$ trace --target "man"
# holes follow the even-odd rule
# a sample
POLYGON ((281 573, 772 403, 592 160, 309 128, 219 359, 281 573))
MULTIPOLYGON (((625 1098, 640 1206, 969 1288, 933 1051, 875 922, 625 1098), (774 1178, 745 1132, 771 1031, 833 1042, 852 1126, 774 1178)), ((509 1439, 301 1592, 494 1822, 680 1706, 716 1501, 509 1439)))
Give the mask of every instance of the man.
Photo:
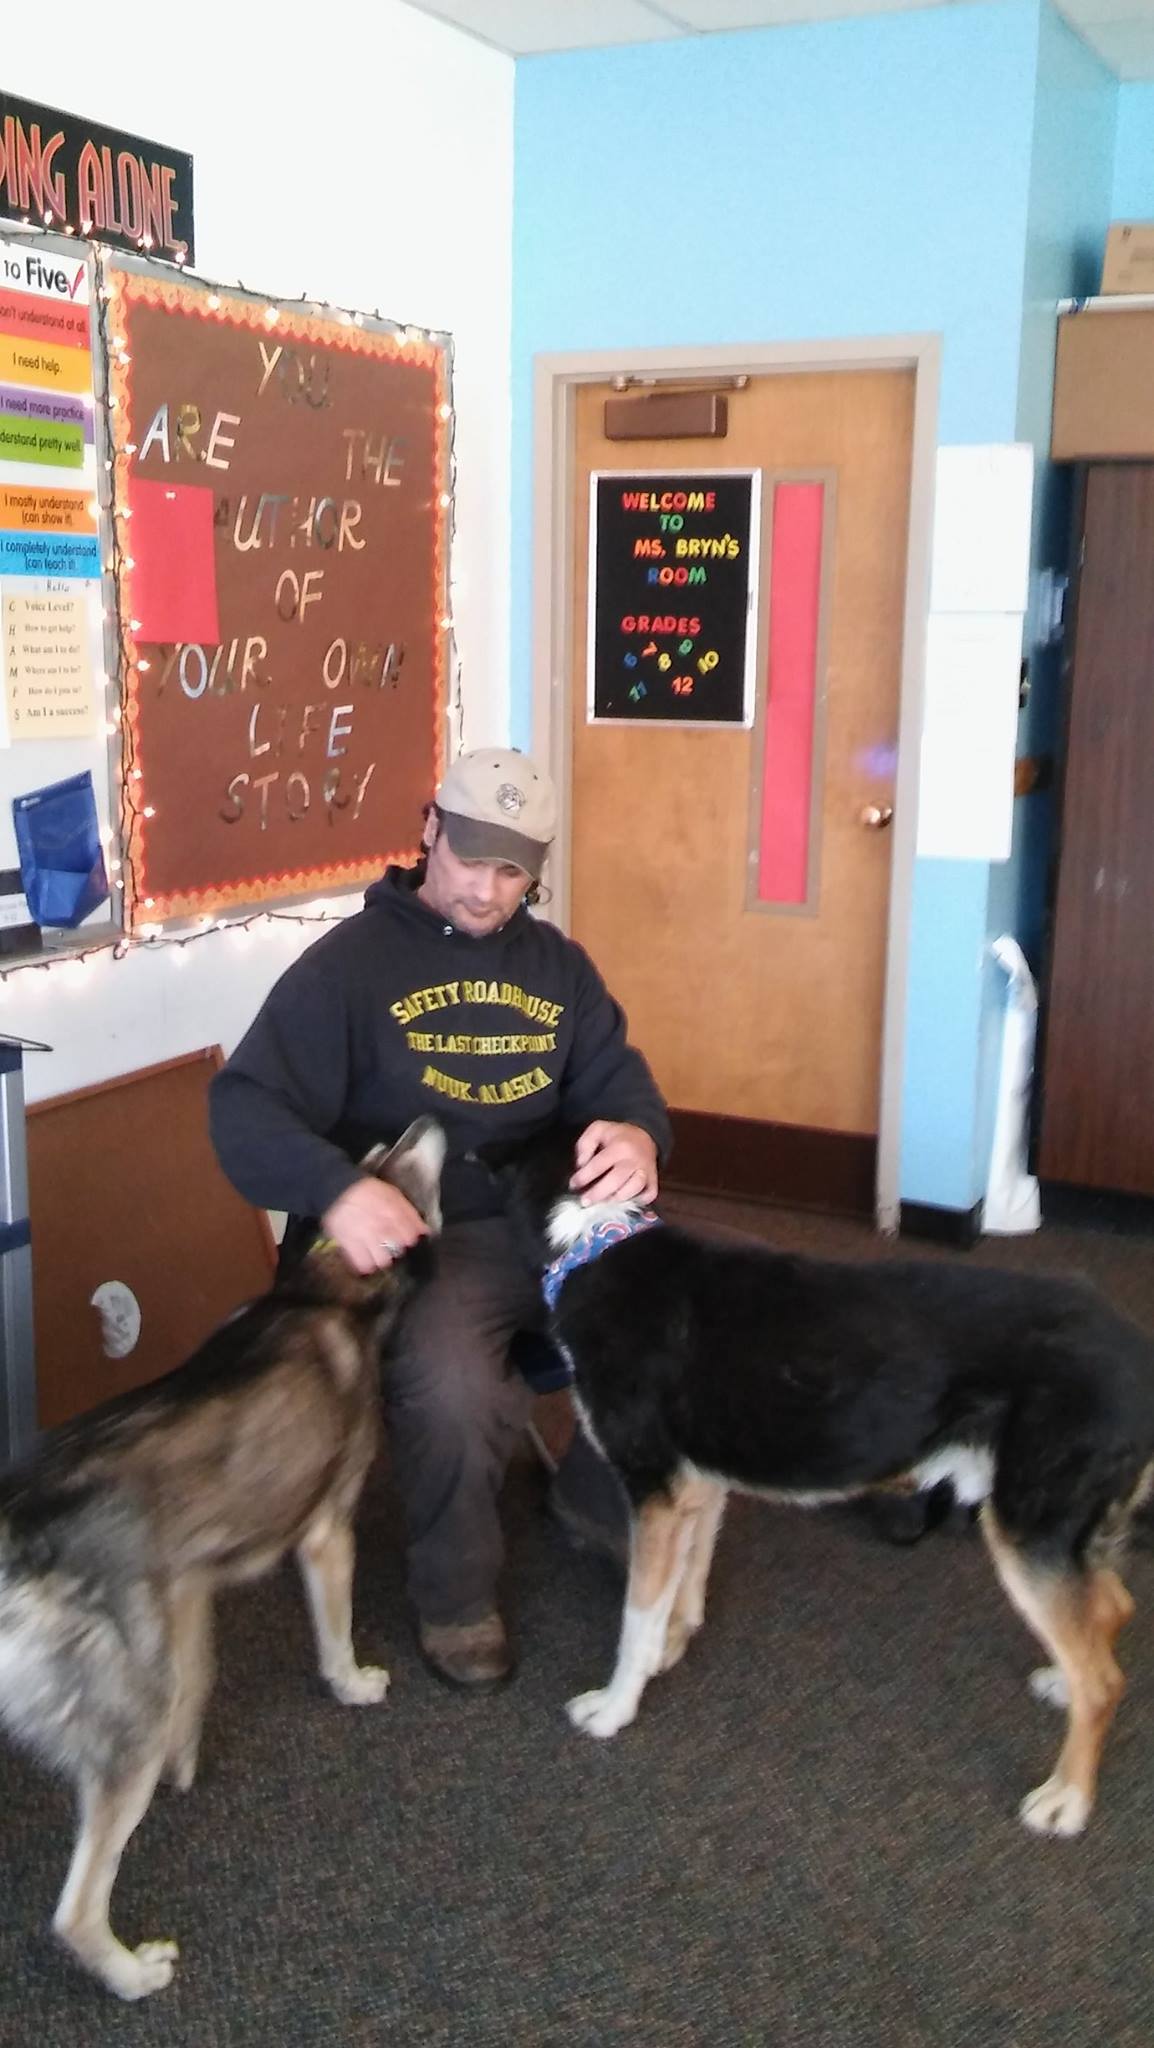
POLYGON ((585 1202, 653 1198, 670 1131, 664 1105, 642 1056, 628 1044, 626 1020, 581 947, 528 911, 555 828, 555 795, 548 777, 520 753, 486 747, 461 755, 446 774, 425 820, 424 859, 414 870, 393 866, 366 893, 364 910, 319 939, 282 977, 213 1086, 210 1124, 219 1159, 234 1186, 251 1202, 291 1212, 285 1252, 320 1224, 358 1272, 383 1266, 417 1241, 425 1226, 398 1190, 361 1174, 355 1161, 424 1112, 438 1116, 449 1140, 442 1195, 445 1222, 435 1279, 413 1302, 384 1376, 392 1462, 406 1517, 409 1587, 422 1654, 441 1678, 470 1689, 489 1688, 510 1675, 513 1661, 495 1595, 503 1553, 496 1497, 530 1403, 528 1387, 508 1363, 510 1338, 543 1324, 540 1290, 513 1243, 499 1188, 476 1152, 488 1140, 526 1135, 558 1117, 581 1128, 572 1183, 585 1202))

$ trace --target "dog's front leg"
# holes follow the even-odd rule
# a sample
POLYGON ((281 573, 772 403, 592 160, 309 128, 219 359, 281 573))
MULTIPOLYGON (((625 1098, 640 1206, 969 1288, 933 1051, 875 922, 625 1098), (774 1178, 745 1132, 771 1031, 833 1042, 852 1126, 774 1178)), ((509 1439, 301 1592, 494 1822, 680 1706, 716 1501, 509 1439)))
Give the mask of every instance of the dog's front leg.
POLYGON ((174 1941, 149 1941, 130 1951, 114 1936, 109 1923, 110 1898, 124 1848, 148 1807, 164 1761, 164 1741, 159 1738, 151 1755, 137 1770, 113 1782, 87 1773, 79 1781, 81 1825, 67 1879, 54 1916, 53 1931, 79 1961, 124 2000, 135 2001, 169 1984, 178 1950, 174 1941))
POLYGON ((355 1547, 351 1526, 324 1514, 305 1534, 297 1553, 309 1601, 321 1672, 337 1699, 348 1705, 374 1704, 384 1700, 389 1684, 388 1671, 375 1667, 356 1665, 351 1634, 351 1602, 355 1547))
POLYGON ((611 1737, 634 1720, 646 1682, 661 1669, 668 1623, 683 1573, 695 1519, 679 1511, 678 1505, 665 1497, 648 1501, 636 1514, 633 1521, 630 1571, 615 1670, 607 1688, 581 1694, 569 1702, 567 1710, 573 1725, 598 1738, 611 1737))

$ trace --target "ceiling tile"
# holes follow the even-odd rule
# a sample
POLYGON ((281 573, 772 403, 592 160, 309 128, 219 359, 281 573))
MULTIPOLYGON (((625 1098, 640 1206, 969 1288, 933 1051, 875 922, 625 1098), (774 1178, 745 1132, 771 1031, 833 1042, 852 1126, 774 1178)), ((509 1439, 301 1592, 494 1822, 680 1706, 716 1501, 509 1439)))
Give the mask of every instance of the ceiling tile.
MULTIPOLYGON (((950 4, 950 0, 407 0, 411 6, 515 56, 600 46, 650 42, 703 34, 863 16, 921 6, 950 4)), ((1056 0, 1061 12, 1109 67, 1125 79, 1154 79, 1154 0, 1056 0)))
POLYGON ((669 11, 699 32, 715 32, 728 30, 778 26, 805 20, 826 20, 862 14, 898 11, 920 6, 945 4, 945 0, 668 0, 669 11))
POLYGON ((683 32, 677 23, 641 0, 408 0, 420 11, 460 28, 515 56, 615 44, 636 43, 676 37, 683 32))
POLYGON ((1154 0, 1059 0, 1059 11, 1079 30, 1089 25, 1106 24, 1130 25, 1144 23, 1154 27, 1154 0))
POLYGON ((1154 24, 1119 22, 1108 23, 1091 22, 1078 25, 1080 34, 1122 81, 1154 80, 1154 24))

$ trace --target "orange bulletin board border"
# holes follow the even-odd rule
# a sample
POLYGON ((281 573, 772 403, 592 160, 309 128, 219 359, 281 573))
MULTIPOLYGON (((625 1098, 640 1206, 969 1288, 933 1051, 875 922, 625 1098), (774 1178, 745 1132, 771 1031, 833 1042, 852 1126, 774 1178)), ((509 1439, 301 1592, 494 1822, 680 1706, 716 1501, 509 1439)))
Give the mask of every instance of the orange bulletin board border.
MULTIPOLYGON (((452 486, 451 344, 449 338, 361 324, 359 316, 305 310, 108 261, 102 270, 101 304, 108 358, 114 493, 114 557, 120 610, 123 779, 122 827, 126 920, 130 927, 205 916, 358 885, 375 877, 389 860, 415 852, 421 803, 427 800, 444 766, 450 685, 449 552, 452 486), (320 360, 399 367, 428 378, 433 427, 430 504, 416 501, 421 479, 413 479, 412 526, 422 516, 429 526, 429 553, 423 556, 421 587, 432 596, 416 636, 427 653, 427 674, 405 674, 407 750, 390 755, 386 690, 359 700, 378 712, 372 743, 382 757, 377 781, 380 826, 373 838, 374 815, 366 798, 366 828, 346 854, 339 841, 352 835, 331 801, 325 819, 310 790, 306 811, 273 820, 274 831, 247 830, 253 856, 226 868, 237 841, 237 823, 226 808, 247 799, 250 787, 223 783, 216 815, 190 795, 188 819, 172 808, 172 792, 181 775, 170 710, 166 729, 157 711, 159 678, 182 677, 193 643, 148 641, 138 629, 132 602, 134 569, 131 486, 138 479, 213 489, 216 560, 235 578, 240 573, 227 550, 241 544, 239 525, 229 542, 227 519, 252 518, 252 509, 239 515, 226 468, 228 439, 210 440, 210 418, 217 408, 229 413, 228 391, 214 378, 211 346, 203 350, 205 402, 177 387, 168 394, 167 440, 155 434, 156 366, 146 403, 138 403, 144 381, 133 329, 138 309, 188 322, 181 336, 181 359, 195 360, 199 336, 244 335, 265 345, 254 363, 266 364, 279 344, 299 365, 320 360), (180 424, 203 412, 205 425, 195 449, 180 445, 180 424), (188 873, 174 872, 172 831, 184 833, 188 873), (163 776, 170 794, 164 820, 154 790, 163 776), (213 849, 219 849, 222 866, 212 872, 213 849), (266 849, 277 843, 281 853, 269 861, 266 849), (203 460, 207 449, 217 456, 210 469, 203 460)), ((222 580, 219 642, 199 645, 191 668, 194 682, 219 672, 235 695, 231 758, 238 783, 263 763, 275 731, 276 683, 263 693, 236 684, 238 633, 253 630, 252 618, 229 617, 222 580)), ((281 531, 281 552, 260 563, 269 616, 276 571, 291 568, 301 576, 312 560, 291 553, 281 531)), ((304 753, 295 758, 281 722, 286 776, 296 771, 298 806, 307 783, 304 753)), ((304 405, 285 409, 278 453, 292 430, 306 436, 311 425, 304 405)), ((189 718, 186 765, 190 790, 203 763, 194 743, 195 721, 189 718)), ((327 714, 335 697, 328 682, 308 685, 327 714)), ((302 503, 319 487, 306 473, 298 480, 302 503)), ((362 494, 371 524, 370 478, 362 494)), ((298 744, 314 749, 312 730, 298 744)), ((352 683, 334 694, 352 697, 352 683)), ((353 442, 363 456, 371 444, 353 442)))

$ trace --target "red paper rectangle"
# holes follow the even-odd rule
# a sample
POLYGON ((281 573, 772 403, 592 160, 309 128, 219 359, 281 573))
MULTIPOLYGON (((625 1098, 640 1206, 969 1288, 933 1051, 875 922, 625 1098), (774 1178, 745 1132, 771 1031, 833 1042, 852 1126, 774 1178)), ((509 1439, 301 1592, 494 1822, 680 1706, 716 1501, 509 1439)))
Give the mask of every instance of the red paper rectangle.
POLYGON ((769 650, 762 768, 758 892, 760 901, 785 905, 805 903, 808 893, 824 499, 824 485, 819 482, 778 483, 774 491, 769 604, 769 650))
POLYGON ((209 488, 133 478, 129 481, 129 506, 132 516, 127 529, 125 552, 133 566, 122 571, 136 641, 218 645, 220 639, 214 540, 214 492, 209 488))

